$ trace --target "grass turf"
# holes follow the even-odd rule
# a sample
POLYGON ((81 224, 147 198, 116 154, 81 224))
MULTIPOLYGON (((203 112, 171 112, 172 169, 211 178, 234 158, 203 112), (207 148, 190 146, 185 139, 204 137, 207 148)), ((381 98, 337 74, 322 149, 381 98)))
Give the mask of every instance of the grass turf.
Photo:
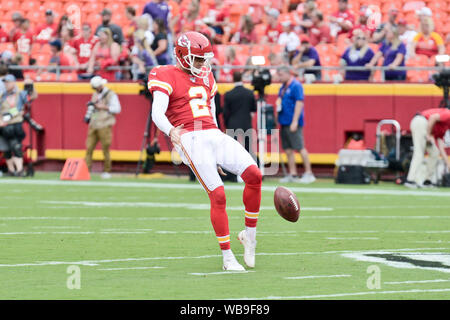
MULTIPOLYGON (((221 273, 221 255, 209 218, 208 197, 197 183, 188 183, 186 178, 170 178, 144 180, 123 176, 99 183, 99 176, 93 176, 92 183, 82 184, 67 182, 58 184, 58 174, 38 173, 34 179, 0 179, 0 230, 0 299, 224 299, 247 298, 394 299, 448 299, 450 295, 449 259, 450 253, 450 190, 422 191, 425 195, 410 194, 404 187, 383 183, 377 186, 338 186, 329 180, 321 180, 307 187, 290 184, 285 186, 295 188, 302 208, 301 217, 296 224, 281 219, 273 208, 273 192, 269 189, 278 185, 276 180, 265 180, 258 232, 256 268, 247 273, 221 273), (342 255, 346 253, 382 250, 411 254, 424 253, 447 257, 441 269, 397 268, 378 262, 358 261, 342 255), (79 265, 81 285, 79 290, 67 288, 67 268, 71 265, 79 265), (377 265, 380 269, 381 289, 367 289, 367 267, 377 265), (339 190, 361 191, 360 195, 333 192, 339 190), (444 280, 439 282, 393 283, 390 282, 444 280), (388 190, 383 194, 363 193, 376 190, 388 190), (293 279, 294 277, 336 276, 293 279)), ((241 185, 227 184, 226 190, 232 249, 242 263, 243 249, 236 238, 244 223, 241 185)))

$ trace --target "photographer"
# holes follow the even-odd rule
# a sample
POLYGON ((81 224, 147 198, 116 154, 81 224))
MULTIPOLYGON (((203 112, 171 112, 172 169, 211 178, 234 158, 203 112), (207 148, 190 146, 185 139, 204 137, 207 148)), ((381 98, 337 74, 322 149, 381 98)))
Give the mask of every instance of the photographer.
POLYGON ((88 103, 88 108, 84 119, 89 125, 86 143, 86 164, 91 171, 93 151, 100 140, 104 157, 104 168, 101 177, 107 179, 111 177, 110 173, 112 165, 110 154, 110 147, 112 140, 113 125, 116 123, 115 115, 120 113, 121 107, 117 94, 105 87, 107 80, 102 78, 99 76, 95 76, 89 81, 94 92, 91 99, 88 103))
POLYGON ((0 110, 1 114, 0 123, 0 133, 5 140, 10 150, 5 151, 4 155, 10 176, 24 176, 23 167, 23 159, 22 142, 25 137, 25 133, 22 126, 23 121, 24 109, 25 104, 26 104, 37 98, 37 94, 33 89, 32 81, 25 81, 25 90, 19 91, 16 85, 16 79, 13 75, 9 74, 3 78, 5 90, 0 98, 0 110))

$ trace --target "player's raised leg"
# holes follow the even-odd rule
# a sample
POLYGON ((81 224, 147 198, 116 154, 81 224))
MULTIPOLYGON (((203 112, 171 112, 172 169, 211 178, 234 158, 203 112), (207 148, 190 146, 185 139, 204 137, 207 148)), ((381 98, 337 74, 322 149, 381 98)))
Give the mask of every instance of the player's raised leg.
POLYGON ((243 195, 243 199, 245 210, 245 230, 241 231, 238 236, 239 241, 244 245, 244 260, 247 266, 251 267, 255 267, 256 232, 256 228, 259 215, 261 199, 261 195, 262 175, 254 160, 241 144, 223 133, 220 140, 220 148, 221 152, 218 153, 218 163, 227 170, 241 177, 245 183, 243 195))

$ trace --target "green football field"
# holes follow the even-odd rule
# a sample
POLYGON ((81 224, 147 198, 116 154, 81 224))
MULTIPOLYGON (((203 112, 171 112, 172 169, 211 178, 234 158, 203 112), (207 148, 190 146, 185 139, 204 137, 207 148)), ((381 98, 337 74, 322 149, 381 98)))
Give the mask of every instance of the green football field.
MULTIPOLYGON (((187 178, 139 179, 124 176, 102 181, 96 175, 88 182, 61 182, 56 173, 37 173, 33 179, 0 179, 0 299, 450 299, 450 189, 424 190, 411 190, 389 183, 365 186, 354 185, 350 186, 335 185, 332 180, 320 180, 312 185, 287 184, 298 196, 302 208, 300 220, 294 223, 283 220, 273 208, 273 191, 278 184, 277 180, 266 179, 263 184, 261 215, 258 224, 256 267, 240 273, 222 272, 222 257, 210 222, 208 198, 198 183, 188 183, 187 178)), ((241 264, 243 249, 236 237, 244 227, 242 184, 225 184, 232 248, 241 264)))

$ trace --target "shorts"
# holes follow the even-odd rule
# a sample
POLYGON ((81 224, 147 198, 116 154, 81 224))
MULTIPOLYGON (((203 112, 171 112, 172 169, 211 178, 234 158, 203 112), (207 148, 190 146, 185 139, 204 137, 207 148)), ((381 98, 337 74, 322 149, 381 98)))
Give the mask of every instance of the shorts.
POLYGON ((217 129, 208 129, 210 130, 193 131, 184 133, 181 137, 181 147, 175 145, 175 148, 184 163, 189 166, 208 194, 224 184, 217 170, 218 165, 224 169, 234 174, 240 176, 250 165, 257 165, 252 157, 239 142, 217 129))
POLYGON ((282 126, 281 129, 281 139, 282 147, 285 151, 287 149, 300 150, 304 148, 304 143, 303 132, 302 127, 299 126, 297 130, 295 132, 291 132, 290 130, 290 126, 282 126))

